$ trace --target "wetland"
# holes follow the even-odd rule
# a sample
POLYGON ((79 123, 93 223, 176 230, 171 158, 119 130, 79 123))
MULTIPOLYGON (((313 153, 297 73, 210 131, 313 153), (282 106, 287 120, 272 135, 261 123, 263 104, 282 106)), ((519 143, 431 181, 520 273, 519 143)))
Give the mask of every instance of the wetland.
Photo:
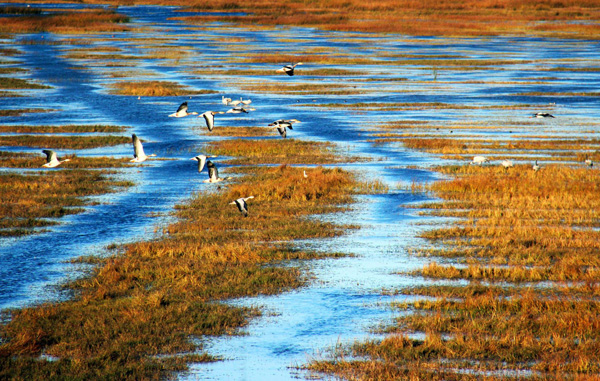
MULTIPOLYGON (((460 37, 439 16, 456 14, 452 7, 430 16, 429 30, 437 36, 416 36, 417 24, 396 29, 347 19, 348 8, 366 15, 384 13, 399 21, 412 14, 388 11, 388 5, 358 7, 347 2, 339 16, 300 17, 283 11, 276 17, 266 18, 267 0, 249 17, 242 5, 181 8, 171 6, 67 4, 5 4, 1 28, 0 187, 4 201, 0 230, 0 376, 13 379, 66 378, 140 378, 289 380, 316 377, 362 379, 587 378, 598 374, 599 353, 598 320, 600 173, 594 164, 600 159, 597 90, 600 45, 594 36, 596 25, 572 25, 565 21, 595 19, 598 6, 548 3, 542 11, 554 15, 552 24, 532 24, 509 35, 507 19, 488 18, 487 34, 479 22, 469 23, 460 37), (211 156, 224 180, 213 184, 191 158, 201 153, 211 156), (194 112, 219 111, 210 132, 202 117, 168 118, 185 101, 194 112), (252 112, 230 113, 220 98, 251 99, 252 112), (132 133, 141 138, 147 154, 157 154, 143 163, 133 163, 132 133), (42 149, 53 149, 69 162, 45 170, 42 149), (269 124, 276 119, 299 119, 284 139, 269 124), (275 72, 288 62, 303 62, 292 77, 275 72), (248 195, 247 218, 230 202, 248 195), (488 158, 482 165, 470 164, 476 154, 488 158), (550 112, 555 118, 531 118, 537 112, 550 112)), ((527 18, 534 9, 528 2, 503 8, 506 16, 527 18)), ((489 3, 480 9, 490 11, 502 5, 489 3)))

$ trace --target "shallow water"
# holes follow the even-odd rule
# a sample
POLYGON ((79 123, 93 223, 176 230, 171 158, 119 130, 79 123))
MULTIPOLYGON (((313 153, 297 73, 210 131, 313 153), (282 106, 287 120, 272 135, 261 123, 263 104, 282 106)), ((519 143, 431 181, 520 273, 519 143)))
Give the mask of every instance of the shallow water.
MULTIPOLYGON (((200 118, 167 118, 186 99, 192 111, 221 110, 220 96, 251 98, 256 111, 244 116, 228 115, 216 119, 216 126, 264 126, 277 118, 296 118, 302 121, 289 135, 294 138, 334 142, 344 153, 372 158, 368 163, 345 165, 370 180, 379 180, 390 187, 390 193, 360 197, 348 214, 323 217, 346 223, 360 224, 361 228, 337 239, 297 243, 314 249, 344 252, 352 256, 301 263, 314 278, 307 287, 281 295, 233 300, 233 304, 261 306, 265 315, 252 321, 241 336, 207 339, 206 348, 210 353, 224 357, 226 361, 196 365, 180 379, 282 380, 305 376, 296 368, 335 345, 374 336, 370 329, 391 320, 395 314, 386 307, 390 300, 402 297, 380 296, 381 289, 396 289, 426 282, 421 279, 399 274, 422 267, 428 260, 408 255, 406 249, 427 244, 417 237, 429 221, 404 205, 426 201, 427 196, 402 190, 413 183, 422 184, 439 178, 426 168, 440 163, 434 156, 406 150, 399 144, 375 145, 368 141, 370 131, 385 123, 396 120, 433 121, 447 126, 439 135, 448 135, 454 123, 481 123, 482 127, 498 124, 507 125, 510 129, 481 129, 480 138, 508 138, 512 132, 522 135, 553 134, 566 131, 577 137, 597 134, 600 108, 596 97, 562 96, 523 96, 517 94, 535 91, 574 92, 598 91, 600 79, 596 72, 546 71, 559 67, 581 67, 598 65, 600 54, 599 42, 522 38, 450 39, 326 32, 302 28, 283 28, 247 30, 216 22, 199 29, 167 18, 179 15, 173 7, 120 7, 118 11, 131 17, 135 30, 110 36, 56 36, 44 34, 45 40, 64 39, 67 45, 18 45, 23 54, 15 66, 32 69, 24 76, 56 87, 51 90, 33 91, 30 98, 2 98, 2 108, 44 108, 58 111, 1 118, 1 124, 108 124, 132 126, 131 131, 146 140, 145 150, 167 160, 149 161, 140 166, 122 170, 120 176, 137 184, 126 191, 97 198, 102 204, 88 208, 86 213, 61 219, 61 224, 38 236, 0 240, 0 308, 17 307, 61 297, 54 285, 81 272, 64 261, 83 255, 106 255, 105 245, 152 238, 169 219, 169 211, 196 191, 205 191, 194 162, 187 160, 202 151, 203 145, 213 140, 200 118), (351 67, 371 74, 356 78, 385 77, 407 78, 397 82, 352 82, 366 93, 346 96, 245 93, 238 88, 238 78, 197 76, 190 71, 199 67, 222 65, 226 69, 242 67, 234 63, 238 52, 232 45, 244 52, 304 51, 325 46, 354 58, 375 53, 411 54, 429 57, 452 55, 467 58, 520 61, 519 65, 503 65, 472 69, 414 65, 368 65, 351 67), (87 46, 119 46, 125 54, 140 54, 143 44, 161 38, 161 46, 190 49, 191 56, 166 65, 148 58, 135 63, 135 67, 109 68, 91 62, 82 69, 82 63, 63 57, 71 49, 87 46), (144 98, 108 95, 105 86, 117 80, 106 74, 139 68, 155 75, 137 80, 170 80, 199 89, 217 90, 219 94, 184 97, 144 98), (438 102, 473 106, 534 105, 531 109, 427 109, 382 112, 296 107, 300 104, 320 104, 336 102, 371 102, 397 104, 408 102, 438 102), (537 108, 557 114, 557 120, 534 121, 533 126, 521 126, 537 108)), ((130 144, 75 152, 79 155, 132 156, 130 144)), ((307 76, 274 76, 260 79, 301 83, 312 79, 307 76)), ((247 65, 275 71, 279 66, 266 63, 247 65)), ((324 81, 348 82, 352 78, 328 78, 324 81)), ((39 149, 16 148, 20 151, 40 152, 39 149)), ((26 39, 39 39, 43 35, 30 35, 26 39)), ((393 62, 396 58, 385 57, 380 60, 393 62)))

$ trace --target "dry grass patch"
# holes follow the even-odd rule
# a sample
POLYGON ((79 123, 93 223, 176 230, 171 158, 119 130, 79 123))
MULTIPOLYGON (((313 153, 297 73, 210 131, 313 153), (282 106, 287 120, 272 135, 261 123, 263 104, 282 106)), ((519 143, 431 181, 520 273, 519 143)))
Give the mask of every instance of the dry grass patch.
MULTIPOLYGON (((307 142, 294 139, 278 139, 253 140, 243 139, 222 140, 214 143, 206 149, 212 154, 223 156, 233 156, 237 158, 231 160, 231 164, 301 164, 305 163, 318 164, 332 163, 341 161, 343 159, 338 156, 333 144, 307 142)), ((343 158, 344 161, 356 159, 343 158)))
POLYGON ((84 149, 118 145, 123 144, 131 144, 131 138, 124 136, 113 136, 109 135, 99 136, 60 136, 38 135, 6 135, 0 137, 0 146, 11 146, 32 147, 62 149, 84 149))
POLYGON ((129 29, 122 24, 129 22, 127 17, 110 10, 86 10, 88 11, 68 12, 56 12, 52 11, 47 15, 29 15, 17 17, 3 18, 3 22, 0 25, 0 33, 21 33, 19 34, 46 32, 61 34, 99 33, 121 32, 129 29))
POLYGON ((0 133, 75 133, 107 133, 122 132, 126 131, 129 127, 122 126, 100 125, 72 125, 56 126, 44 125, 40 126, 30 125, 2 125, 0 128, 0 133))
POLYGON ((168 96, 178 96, 204 94, 210 94, 217 93, 216 91, 208 90, 192 90, 176 83, 164 81, 135 81, 133 82, 119 82, 111 85, 112 89, 109 93, 117 95, 142 96, 155 96, 159 97, 168 96))

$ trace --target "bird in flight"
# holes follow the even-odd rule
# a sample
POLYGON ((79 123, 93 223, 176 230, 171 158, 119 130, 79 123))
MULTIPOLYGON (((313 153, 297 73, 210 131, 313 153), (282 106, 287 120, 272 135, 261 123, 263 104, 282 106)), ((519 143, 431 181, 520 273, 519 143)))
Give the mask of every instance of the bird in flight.
POLYGON ((52 168, 56 167, 65 162, 70 161, 70 159, 58 160, 57 155, 54 150, 44 150, 42 151, 46 156, 46 163, 41 166, 48 168, 52 168))
POLYGON ((302 62, 298 62, 298 63, 286 65, 276 71, 276 72, 283 73, 287 74, 289 76, 293 76, 294 74, 294 70, 297 65, 301 65, 303 64, 302 62))
POLYGON ((250 199, 254 198, 254 196, 247 196, 249 197, 245 197, 239 198, 229 203, 231 205, 236 205, 241 213, 246 217, 248 216, 248 207, 246 201, 250 199))
POLYGON ((141 162, 145 161, 148 157, 152 157, 156 156, 155 154, 147 155, 145 153, 142 144, 140 140, 136 135, 137 134, 132 134, 132 140, 134 151, 134 159, 130 160, 130 162, 141 162))

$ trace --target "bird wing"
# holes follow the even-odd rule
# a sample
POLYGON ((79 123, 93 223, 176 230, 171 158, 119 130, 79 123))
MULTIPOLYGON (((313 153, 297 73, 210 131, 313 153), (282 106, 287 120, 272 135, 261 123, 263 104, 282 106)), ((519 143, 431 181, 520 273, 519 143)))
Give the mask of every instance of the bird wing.
POLYGON ((214 116, 212 112, 204 112, 206 113, 202 114, 206 122, 207 128, 210 130, 208 131, 212 131, 214 127, 214 116))
POLYGON ((57 160, 57 156, 55 152, 52 150, 44 150, 42 151, 46 156, 46 162, 50 162, 56 160, 57 160))
POLYGON ((132 134, 133 145, 134 151, 134 157, 136 158, 145 156, 142 144, 139 138, 134 134, 132 134))
POLYGON ((188 108, 187 102, 183 102, 179 107, 177 110, 178 114, 181 111, 187 110, 188 108))
POLYGON ((199 155, 201 156, 197 156, 198 160, 198 172, 201 172, 203 169, 206 163, 207 157, 203 155, 199 155))

